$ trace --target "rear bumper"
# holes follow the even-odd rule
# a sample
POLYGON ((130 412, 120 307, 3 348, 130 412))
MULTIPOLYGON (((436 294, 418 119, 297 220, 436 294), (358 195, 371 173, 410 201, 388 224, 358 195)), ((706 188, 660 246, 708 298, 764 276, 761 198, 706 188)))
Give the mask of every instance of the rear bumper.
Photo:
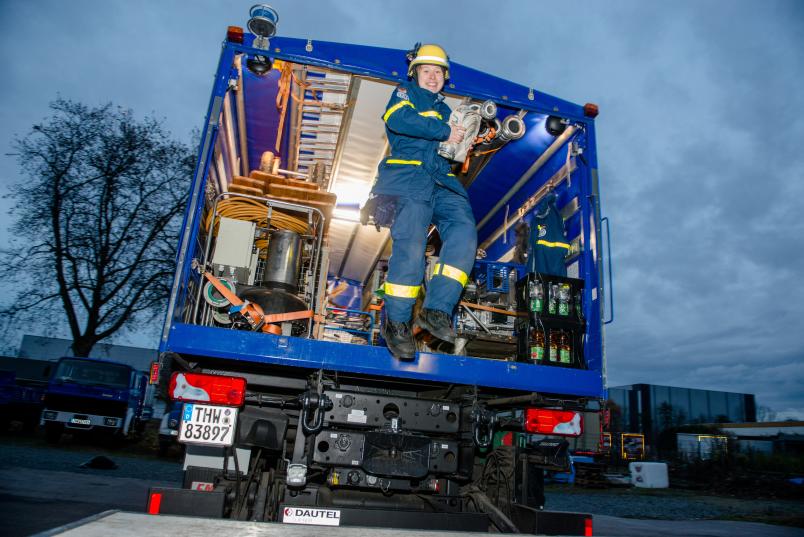
POLYGON ((590 397, 605 397, 605 391, 601 371, 547 366, 471 357, 419 352, 412 362, 397 361, 384 347, 353 345, 303 338, 174 323, 171 328, 168 341, 160 350, 174 352, 183 356, 204 356, 296 368, 316 370, 321 369, 416 380, 523 390, 528 392, 559 393, 566 395, 590 397))
POLYGON ((57 410, 52 410, 45 408, 42 412, 41 424, 44 425, 48 423, 58 423, 63 424, 66 429, 81 430, 87 430, 100 429, 110 431, 122 429, 125 419, 117 416, 106 416, 69 412, 57 410))

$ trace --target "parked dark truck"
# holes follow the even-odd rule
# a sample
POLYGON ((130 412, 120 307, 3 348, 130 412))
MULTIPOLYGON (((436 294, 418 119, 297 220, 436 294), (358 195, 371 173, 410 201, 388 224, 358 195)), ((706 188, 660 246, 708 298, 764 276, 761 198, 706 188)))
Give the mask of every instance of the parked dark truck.
POLYGON ((42 398, 54 363, 50 361, 11 357, 0 357, 0 430, 5 431, 13 421, 20 423, 23 430, 29 432, 35 429, 40 420, 42 405, 42 398))
POLYGON ((148 384, 147 376, 126 364, 90 358, 63 357, 56 363, 44 394, 44 405, 41 416, 41 424, 44 428, 47 440, 56 443, 64 432, 77 433, 91 432, 121 438, 140 428, 146 417, 146 395, 148 384))
MULTIPOLYGON (((469 193, 481 250, 452 320, 458 335, 453 346, 418 333, 416 357, 408 362, 394 359, 379 337, 381 290, 391 247, 387 228, 360 225, 357 208, 364 201, 388 148, 383 118, 388 100, 407 74, 406 51, 272 36, 277 14, 267 6, 254 6, 249 27, 256 36, 230 26, 220 57, 180 240, 175 277, 160 347, 161 388, 174 401, 184 402, 178 440, 186 444, 183 489, 152 488, 147 512, 304 524, 592 535, 590 515, 544 512, 543 470, 567 470, 568 438, 588 450, 600 445, 605 388, 603 259, 595 142, 596 105, 577 105, 453 62, 444 92, 449 107, 475 110, 480 126, 466 161, 454 163, 453 172, 469 193), (536 211, 548 202, 559 212, 564 240, 550 244, 565 248, 562 275, 528 270, 527 258, 542 241, 536 211)), ((439 234, 433 229, 425 261, 429 275, 438 266, 439 234)))

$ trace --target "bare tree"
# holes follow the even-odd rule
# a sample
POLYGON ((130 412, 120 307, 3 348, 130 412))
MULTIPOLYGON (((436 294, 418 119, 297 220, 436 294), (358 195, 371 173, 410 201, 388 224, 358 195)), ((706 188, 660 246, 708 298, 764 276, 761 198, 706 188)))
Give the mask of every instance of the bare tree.
POLYGON ((14 242, 0 254, 7 274, 15 276, 18 294, 1 312, 6 322, 34 322, 41 332, 53 331, 60 323, 52 314, 62 312, 73 339, 73 353, 86 357, 97 342, 125 328, 160 317, 169 291, 179 228, 194 163, 193 153, 187 145, 171 140, 158 119, 136 119, 131 111, 107 105, 95 108, 60 98, 50 104, 52 115, 23 138, 14 141, 24 181, 12 187, 14 242))

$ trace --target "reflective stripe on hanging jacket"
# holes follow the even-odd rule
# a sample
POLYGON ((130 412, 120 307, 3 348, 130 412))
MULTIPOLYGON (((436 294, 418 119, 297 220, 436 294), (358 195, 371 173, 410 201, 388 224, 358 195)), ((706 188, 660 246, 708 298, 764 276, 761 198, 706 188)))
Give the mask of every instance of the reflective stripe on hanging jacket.
POLYGON ((566 266, 564 261, 571 248, 565 236, 563 219, 555 204, 555 195, 551 194, 547 199, 542 201, 537 207, 531 222, 530 240, 528 246, 528 271, 561 276, 566 276, 566 266))

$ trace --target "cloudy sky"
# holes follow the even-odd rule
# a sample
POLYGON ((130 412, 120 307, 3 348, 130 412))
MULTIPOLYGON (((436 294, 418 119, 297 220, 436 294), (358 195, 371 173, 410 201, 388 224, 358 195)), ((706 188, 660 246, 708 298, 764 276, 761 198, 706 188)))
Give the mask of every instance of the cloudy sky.
MULTIPOLYGON (((596 102, 602 109, 597 124, 603 213, 611 218, 616 318, 606 332, 609 384, 649 383, 753 393, 781 417, 804 417, 804 160, 804 3, 799 1, 510 1, 490 2, 276 0, 280 35, 408 49, 415 41, 441 42, 454 60, 577 103, 596 102)), ((52 1, 0 0, 0 52, 4 77, 0 89, 0 181, 4 192, 19 178, 9 143, 47 115, 47 104, 58 95, 93 105, 109 102, 163 118, 175 137, 189 139, 189 131, 202 125, 221 42, 228 24, 245 25, 251 1, 52 1)), ((2 200, 0 242, 8 239, 8 200, 2 200)), ((130 336, 120 342, 156 346, 156 342, 130 336)))

